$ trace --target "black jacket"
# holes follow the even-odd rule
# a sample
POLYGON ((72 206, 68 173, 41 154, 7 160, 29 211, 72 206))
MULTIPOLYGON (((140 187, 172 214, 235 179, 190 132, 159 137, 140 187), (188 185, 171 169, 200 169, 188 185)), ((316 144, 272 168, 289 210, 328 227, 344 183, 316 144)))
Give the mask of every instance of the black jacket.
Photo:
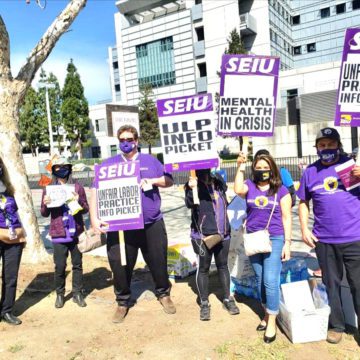
MULTIPOLYGON (((185 184, 185 205, 192 210, 191 230, 192 229, 198 232, 202 223, 202 231, 203 235, 217 234, 218 230, 213 203, 211 197, 208 187, 202 182, 198 180, 198 194, 200 205, 194 205, 193 200, 193 194, 192 190, 188 185, 188 183, 185 184)), ((227 186, 223 179, 219 174, 215 174, 214 184, 222 199, 224 204, 225 224, 224 228, 225 230, 225 235, 230 234, 230 226, 226 211, 227 203, 226 194, 227 186)))

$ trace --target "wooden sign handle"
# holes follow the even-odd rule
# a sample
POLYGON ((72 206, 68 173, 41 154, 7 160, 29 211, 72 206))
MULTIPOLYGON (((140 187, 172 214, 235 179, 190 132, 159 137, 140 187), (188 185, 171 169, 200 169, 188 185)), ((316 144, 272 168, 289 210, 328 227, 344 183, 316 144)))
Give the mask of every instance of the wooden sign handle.
POLYGON ((127 265, 126 258, 125 242, 124 237, 124 233, 123 231, 119 231, 119 242, 120 254, 121 266, 125 266, 127 265))
MULTIPOLYGON (((199 205, 198 188, 196 187, 192 189, 193 195, 193 202, 195 205, 199 205)), ((194 178, 196 178, 196 174, 195 170, 191 170, 190 172, 190 176, 194 178)))

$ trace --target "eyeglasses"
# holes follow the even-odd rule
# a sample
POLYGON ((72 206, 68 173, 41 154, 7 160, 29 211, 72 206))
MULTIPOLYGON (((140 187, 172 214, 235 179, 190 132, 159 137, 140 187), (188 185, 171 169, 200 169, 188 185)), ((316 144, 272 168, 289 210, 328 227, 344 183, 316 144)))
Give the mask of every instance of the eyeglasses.
POLYGON ((134 138, 120 138, 119 140, 121 143, 126 142, 130 142, 134 141, 134 138))

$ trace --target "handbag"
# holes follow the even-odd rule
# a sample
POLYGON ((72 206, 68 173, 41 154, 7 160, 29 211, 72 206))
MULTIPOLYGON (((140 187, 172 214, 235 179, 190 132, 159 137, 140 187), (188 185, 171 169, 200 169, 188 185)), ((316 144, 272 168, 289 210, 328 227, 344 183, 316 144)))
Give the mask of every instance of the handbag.
POLYGON ((213 234, 203 237, 202 239, 206 246, 209 250, 215 246, 217 244, 223 240, 223 237, 219 234, 213 234))
POLYGON ((101 234, 95 233, 95 232, 92 228, 88 230, 84 227, 84 231, 81 233, 79 237, 78 248, 81 253, 85 253, 89 251, 93 250, 106 244, 106 234, 102 233, 101 234))
POLYGON ((275 194, 273 207, 268 221, 265 229, 261 230, 251 233, 246 233, 246 222, 244 225, 244 245, 245 253, 248 257, 260 253, 268 253, 272 251, 270 236, 268 229, 276 206, 277 194, 275 194))
POLYGON ((17 238, 15 239, 10 239, 9 229, 7 228, 0 228, 0 241, 2 241, 6 243, 12 243, 25 242, 26 240, 26 235, 24 230, 21 226, 21 228, 15 228, 14 231, 16 232, 17 238))

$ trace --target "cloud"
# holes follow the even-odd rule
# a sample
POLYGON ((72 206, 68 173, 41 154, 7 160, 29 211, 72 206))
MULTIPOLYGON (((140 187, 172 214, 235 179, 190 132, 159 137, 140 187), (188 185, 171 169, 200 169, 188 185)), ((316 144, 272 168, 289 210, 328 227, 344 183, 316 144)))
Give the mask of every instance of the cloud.
MULTIPOLYGON (((51 54, 42 66, 47 73, 53 72, 58 79, 61 87, 63 87, 66 75, 66 71, 67 65, 72 57, 75 65, 80 75, 81 81, 84 87, 85 95, 89 102, 89 104, 94 104, 99 101, 110 100, 111 98, 110 78, 108 62, 104 59, 93 59, 78 55, 73 54, 70 56, 67 54, 59 53, 57 54, 51 54)), ((11 60, 13 76, 16 76, 21 66, 24 64, 27 54, 15 53, 17 54, 12 54, 11 60)), ((35 88, 39 78, 40 70, 38 71, 32 84, 35 88)))

